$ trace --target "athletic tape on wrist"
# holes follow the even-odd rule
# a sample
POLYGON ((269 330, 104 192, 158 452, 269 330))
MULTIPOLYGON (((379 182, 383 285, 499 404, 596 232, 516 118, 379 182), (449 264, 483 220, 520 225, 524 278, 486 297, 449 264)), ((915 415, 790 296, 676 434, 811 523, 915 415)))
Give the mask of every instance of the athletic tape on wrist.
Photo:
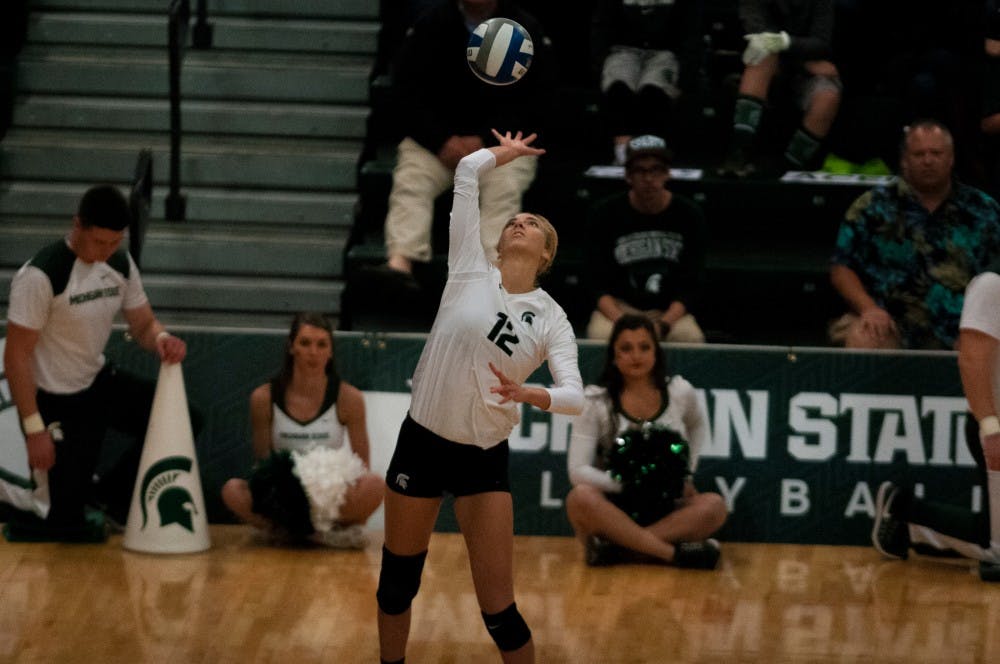
POLYGON ((45 424, 39 412, 36 412, 22 419, 22 424, 25 435, 37 434, 46 430, 45 424))
POLYGON ((169 337, 170 333, 164 330, 157 334, 155 338, 155 342, 158 343, 163 338, 169 337))
POLYGON ((979 421, 980 435, 985 437, 996 433, 1000 433, 1000 419, 996 416, 992 415, 983 418, 979 421))

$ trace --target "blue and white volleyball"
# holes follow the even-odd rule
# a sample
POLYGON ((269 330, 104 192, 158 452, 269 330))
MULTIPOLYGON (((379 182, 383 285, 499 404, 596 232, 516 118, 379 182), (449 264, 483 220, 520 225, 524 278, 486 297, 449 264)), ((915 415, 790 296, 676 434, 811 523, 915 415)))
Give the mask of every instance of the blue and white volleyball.
POLYGON ((467 60, 473 73, 484 82, 495 85, 510 85, 519 80, 529 68, 534 52, 533 43, 529 34, 520 24, 510 19, 497 17, 490 19, 477 26, 470 37, 467 50, 467 60))

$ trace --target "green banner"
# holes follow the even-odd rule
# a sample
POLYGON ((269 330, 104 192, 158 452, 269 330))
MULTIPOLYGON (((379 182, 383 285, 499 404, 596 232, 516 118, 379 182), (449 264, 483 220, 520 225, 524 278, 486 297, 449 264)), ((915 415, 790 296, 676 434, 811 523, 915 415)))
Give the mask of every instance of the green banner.
MULTIPOLYGON (((732 513, 720 537, 740 541, 867 544, 877 487, 885 479, 914 481, 923 496, 978 510, 985 500, 974 483, 973 463, 964 443, 965 400, 962 396, 954 353, 879 353, 818 349, 710 346, 667 348, 670 371, 684 376, 698 388, 710 417, 711 445, 703 452, 695 482, 701 490, 720 492, 732 513)), ((180 333, 190 346, 184 370, 189 402, 206 415, 206 425, 196 443, 209 518, 214 521, 229 520, 217 493, 228 477, 246 475, 251 465, 248 405, 249 392, 276 372, 283 354, 283 334, 180 333)), ((515 506, 515 529, 520 534, 571 534, 562 503, 569 488, 565 460, 572 419, 524 407, 520 426, 511 435, 511 475, 515 506)), ((384 472, 408 404, 409 381, 423 345, 424 335, 337 334, 336 349, 341 375, 366 392, 373 469, 384 472)), ((155 378, 156 359, 115 333, 107 355, 125 367, 155 378)), ((585 381, 593 381, 604 361, 604 346, 580 342, 580 367, 585 381)), ((449 530, 456 528, 450 509, 444 509, 438 527, 449 530)), ((543 367, 529 381, 546 385, 550 379, 543 367)), ((0 382, 0 405, 10 407, 6 382, 0 382)))

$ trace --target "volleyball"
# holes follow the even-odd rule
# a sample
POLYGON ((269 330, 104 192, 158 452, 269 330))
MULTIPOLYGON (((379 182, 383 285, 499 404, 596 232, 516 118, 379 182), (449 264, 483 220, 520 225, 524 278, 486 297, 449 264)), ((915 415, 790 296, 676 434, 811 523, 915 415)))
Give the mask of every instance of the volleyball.
POLYGON ((533 43, 529 34, 520 24, 510 19, 497 17, 490 19, 478 25, 470 37, 467 50, 467 61, 473 73, 484 82, 494 85, 510 85, 519 80, 529 68, 534 52, 533 43))

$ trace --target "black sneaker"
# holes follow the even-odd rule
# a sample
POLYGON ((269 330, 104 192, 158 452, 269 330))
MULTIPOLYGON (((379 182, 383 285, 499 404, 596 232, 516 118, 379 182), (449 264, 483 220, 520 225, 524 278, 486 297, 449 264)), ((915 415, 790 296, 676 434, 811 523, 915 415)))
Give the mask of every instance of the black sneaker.
POLYGON ((988 582, 1000 582, 1000 563, 993 563, 984 561, 980 561, 979 566, 979 575, 982 580, 988 582))
POLYGON ((591 535, 587 540, 585 544, 585 561, 588 566, 607 566, 616 564, 622 561, 622 549, 617 545, 605 539, 595 535, 591 535))
POLYGON ((677 567, 699 569, 714 569, 717 565, 721 554, 719 542, 714 539, 707 539, 703 541, 691 542, 680 542, 675 544, 674 563, 677 567))
POLYGON ((871 536, 872 545, 884 556, 888 558, 904 560, 908 558, 910 543, 908 524, 891 515, 893 504, 900 495, 900 488, 890 481, 885 481, 879 486, 875 506, 875 516, 871 536))

